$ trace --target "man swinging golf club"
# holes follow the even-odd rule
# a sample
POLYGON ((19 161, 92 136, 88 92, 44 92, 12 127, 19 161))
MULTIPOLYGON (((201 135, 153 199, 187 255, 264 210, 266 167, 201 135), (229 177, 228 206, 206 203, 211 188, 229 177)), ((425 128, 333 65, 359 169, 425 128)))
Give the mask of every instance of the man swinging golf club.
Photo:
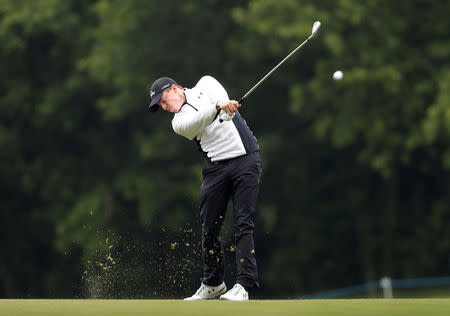
POLYGON ((149 109, 153 112, 161 108, 166 111, 173 113, 172 126, 175 132, 197 143, 204 155, 206 162, 203 171, 203 181, 201 187, 200 216, 202 231, 202 250, 204 273, 200 287, 194 295, 184 300, 198 300, 219 298, 225 300, 239 301, 248 300, 248 290, 259 286, 253 236, 255 211, 262 168, 257 140, 237 110, 242 105, 234 100, 230 100, 226 91, 218 81, 210 76, 203 76, 192 89, 183 88, 172 79, 165 77, 157 79, 152 85, 150 94, 151 98, 149 109), (233 205, 233 225, 234 229, 237 271, 237 280, 233 288, 228 291, 224 282, 224 253, 220 236, 220 232, 223 224, 228 203, 231 198, 233 205))
POLYGON ((201 188, 200 216, 202 227, 202 238, 204 273, 202 284, 195 294, 185 300, 195 300, 216 298, 239 301, 248 300, 248 290, 259 286, 258 281, 253 238, 254 223, 253 222, 262 168, 259 156, 259 147, 256 139, 245 122, 237 111, 243 101, 260 85, 287 60, 314 37, 321 25, 320 20, 313 23, 311 35, 282 60, 246 93, 239 101, 229 100, 227 93, 220 83, 210 76, 204 76, 193 89, 184 89, 173 80, 166 77, 159 78, 152 84, 150 110, 155 111, 160 108, 175 114, 171 124, 175 132, 197 143, 206 158, 206 164, 203 170, 203 182, 201 188), (224 282, 223 248, 219 234, 224 220, 227 203, 231 198, 233 202, 233 222, 235 233, 237 273, 236 285, 227 293, 224 282))

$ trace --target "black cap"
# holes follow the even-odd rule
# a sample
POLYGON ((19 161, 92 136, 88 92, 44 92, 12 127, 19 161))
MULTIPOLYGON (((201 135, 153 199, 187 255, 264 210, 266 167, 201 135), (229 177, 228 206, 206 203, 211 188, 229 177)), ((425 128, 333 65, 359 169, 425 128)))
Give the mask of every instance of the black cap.
POLYGON ((152 85, 150 93, 151 101, 150 106, 149 104, 149 109, 151 112, 155 112, 160 108, 157 104, 160 100, 162 94, 165 89, 170 87, 171 86, 176 83, 173 79, 166 77, 162 77, 158 79, 152 84, 152 85))

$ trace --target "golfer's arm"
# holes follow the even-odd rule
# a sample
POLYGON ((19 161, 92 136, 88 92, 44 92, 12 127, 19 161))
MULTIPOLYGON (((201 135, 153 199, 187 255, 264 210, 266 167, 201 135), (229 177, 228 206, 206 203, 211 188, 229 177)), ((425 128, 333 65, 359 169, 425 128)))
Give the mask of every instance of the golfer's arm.
POLYGON ((218 102, 223 101, 228 101, 229 99, 228 95, 226 91, 222 85, 214 78, 210 76, 205 76, 200 80, 198 85, 202 87, 202 91, 206 91, 205 92, 209 99, 211 103, 217 104, 218 102))
POLYGON ((210 104, 209 106, 200 108, 198 111, 194 112, 179 113, 173 118, 172 123, 173 130, 178 134, 183 136, 191 140, 195 138, 205 128, 213 121, 217 114, 216 104, 210 104))

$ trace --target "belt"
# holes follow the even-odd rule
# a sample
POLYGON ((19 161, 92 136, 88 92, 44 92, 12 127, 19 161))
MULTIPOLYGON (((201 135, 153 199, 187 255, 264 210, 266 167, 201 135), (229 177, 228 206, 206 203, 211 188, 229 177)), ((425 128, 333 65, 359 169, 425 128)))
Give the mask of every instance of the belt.
POLYGON ((251 155, 258 152, 259 151, 257 151, 250 153, 246 153, 246 154, 234 157, 227 159, 216 161, 212 162, 210 158, 207 158, 206 160, 209 165, 217 165, 224 164, 230 161, 236 160, 236 159, 251 155))

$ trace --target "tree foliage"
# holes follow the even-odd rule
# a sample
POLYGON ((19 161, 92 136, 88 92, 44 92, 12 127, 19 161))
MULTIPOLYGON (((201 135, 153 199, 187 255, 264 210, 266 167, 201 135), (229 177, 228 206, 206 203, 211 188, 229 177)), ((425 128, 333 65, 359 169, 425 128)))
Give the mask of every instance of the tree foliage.
MULTIPOLYGON (((262 287, 257 294, 263 297, 285 297, 375 280, 388 275, 396 278, 447 275, 450 233, 449 184, 450 158, 450 42, 448 38, 450 6, 444 1, 338 1, 284 0, 159 2, 134 0, 30 1, 2 0, 0 7, 0 57, 0 151, 1 239, 5 245, 0 251, 0 297, 181 297, 196 287, 201 275, 198 212, 202 160, 194 144, 170 131, 170 115, 147 113, 148 89, 153 80, 166 74, 189 88, 204 74, 214 75, 236 100, 309 35, 314 20, 322 21, 318 35, 259 87, 240 110, 259 140, 265 170, 257 216, 256 243, 262 287), (339 69, 345 73, 342 81, 332 81, 332 73, 339 69)), ((228 225, 224 229, 229 284, 233 279, 233 233, 228 225)))

